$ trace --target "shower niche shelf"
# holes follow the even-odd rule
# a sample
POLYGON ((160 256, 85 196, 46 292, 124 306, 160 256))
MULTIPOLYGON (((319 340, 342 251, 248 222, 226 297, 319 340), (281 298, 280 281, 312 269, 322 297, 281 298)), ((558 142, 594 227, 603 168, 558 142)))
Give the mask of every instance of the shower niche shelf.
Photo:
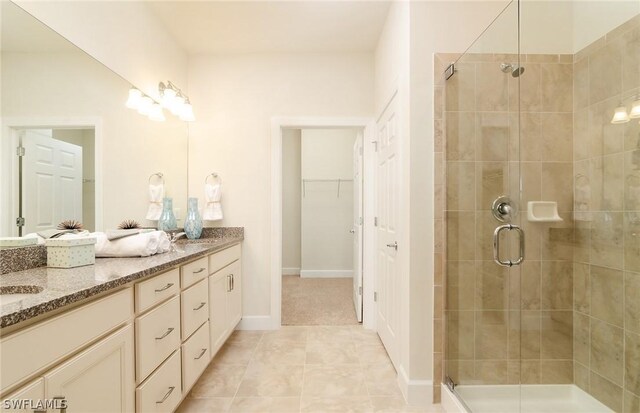
POLYGON ((527 203, 527 217, 528 221, 533 222, 560 222, 564 220, 559 216, 557 208, 557 202, 551 201, 531 201, 527 203))

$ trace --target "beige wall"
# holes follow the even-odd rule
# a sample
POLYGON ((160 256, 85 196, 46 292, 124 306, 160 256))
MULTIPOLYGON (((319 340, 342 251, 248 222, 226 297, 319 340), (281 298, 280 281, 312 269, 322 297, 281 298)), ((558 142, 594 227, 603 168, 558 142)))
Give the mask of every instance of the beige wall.
POLYGON ((301 129, 284 129, 282 138, 283 156, 282 174, 283 178, 282 189, 283 193, 282 208, 283 221, 282 226, 282 262, 283 274, 293 275, 300 274, 301 262, 301 161, 301 129))
MULTIPOLYGON (((353 226, 353 182, 341 182, 338 197, 338 182, 310 182, 306 181, 302 201, 302 258, 301 277, 315 277, 352 276, 353 262, 353 236, 349 231, 353 226)), ((303 129, 302 134, 302 180, 326 179, 333 180, 353 180, 353 147, 357 133, 356 129, 303 129)))
POLYGON ((214 169, 223 179, 223 206, 226 218, 218 224, 224 226, 245 226, 245 239, 243 246, 243 312, 247 321, 256 316, 270 316, 270 239, 271 201, 270 197, 271 119, 277 116, 306 117, 367 117, 373 114, 373 59, 370 53, 347 53, 343 54, 277 54, 194 56, 191 60, 189 80, 194 108, 198 108, 198 121, 190 125, 189 157, 190 175, 189 195, 203 197, 202 179, 214 169))

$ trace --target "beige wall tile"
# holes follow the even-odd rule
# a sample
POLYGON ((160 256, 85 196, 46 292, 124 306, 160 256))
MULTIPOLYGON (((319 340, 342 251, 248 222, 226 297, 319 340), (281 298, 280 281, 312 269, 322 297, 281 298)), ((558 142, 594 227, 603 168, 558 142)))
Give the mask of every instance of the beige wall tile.
POLYGON ((540 355, 541 359, 573 359, 573 323, 572 321, 573 315, 572 311, 542 311, 541 334, 541 344, 540 355))
POLYGON ((545 310, 571 310, 573 307, 573 270, 572 263, 567 261, 543 261, 541 272, 542 276, 541 307, 545 310))
POLYGON ((589 75, 590 101, 591 104, 604 100, 620 93, 622 86, 622 58, 620 45, 616 43, 612 43, 607 45, 595 52, 589 57, 590 65, 589 75))
POLYGON ((583 390, 589 393, 590 382, 589 384, 590 374, 589 368, 577 362, 574 362, 574 380, 575 384, 583 390))
POLYGON ((635 211, 633 212, 624 212, 624 268, 627 270, 640 272, 640 234, 639 230, 640 224, 640 212, 635 211))
POLYGON ((534 261, 526 259, 521 265, 521 308, 524 310, 539 310, 541 301, 541 265, 540 261, 534 261))
POLYGON ((508 379, 507 360, 487 360, 485 361, 475 361, 475 374, 476 380, 478 380, 484 384, 508 384, 508 379))
MULTIPOLYGON (((632 151, 638 149, 638 145, 639 141, 638 137, 640 133, 640 122, 629 122, 624 124, 623 123, 624 147, 624 151, 632 151)), ((636 153, 634 160, 637 163, 633 164, 637 167, 638 165, 637 161, 638 161, 637 155, 636 153)), ((628 106, 631 107, 631 105, 628 106)))
POLYGON ((590 147, 591 137, 591 133, 589 129, 589 115, 590 113, 588 108, 584 108, 573 112, 573 125, 574 137, 573 142, 574 146, 573 151, 574 160, 583 160, 589 158, 591 151, 590 147))
POLYGON ((591 245, 591 221, 593 214, 590 212, 585 212, 577 216, 578 219, 574 220, 574 262, 586 263, 590 263, 591 245))
POLYGON ((445 89, 442 87, 434 87, 434 119, 443 119, 444 114, 445 102, 446 98, 445 89))
POLYGON ((573 384, 573 361, 569 360, 541 360, 540 364, 541 376, 541 384, 573 384))
POLYGON ((589 366, 590 360, 591 332, 590 334, 590 317, 575 311, 573 320, 574 326, 573 334, 574 346, 574 360, 586 366, 589 366))
POLYGON ((526 208, 527 202, 542 199, 541 172, 541 162, 510 162, 510 186, 512 195, 520 192, 520 183, 522 186, 521 198, 522 210, 526 208))
POLYGON ((447 161, 446 205, 448 210, 455 211, 471 211, 475 210, 475 188, 476 184, 475 171, 475 162, 469 162, 447 161))
POLYGON ((540 364, 540 360, 521 360, 521 379, 522 384, 539 384, 541 379, 540 364))
POLYGON ((435 119, 434 122, 434 152, 444 152, 444 121, 441 119, 435 119))
POLYGON ((621 327, 623 326, 623 275, 622 271, 596 266, 591 266, 591 315, 597 318, 621 327))
POLYGON ((623 382, 624 337, 622 328, 617 327, 596 319, 592 319, 591 324, 590 369, 617 385, 622 386, 623 382))
POLYGON ((573 113, 568 113, 541 113, 541 120, 542 135, 541 146, 541 160, 548 161, 554 161, 573 162, 573 113))
POLYGON ((472 360, 445 360, 445 367, 446 371, 449 376, 455 383, 462 384, 470 384, 474 382, 475 378, 475 362, 472 360))
POLYGON ((475 319, 475 356, 476 360, 499 360, 507 358, 507 332, 508 312, 504 311, 477 311, 475 319))
POLYGON ((510 156, 510 161, 541 161, 541 135, 542 131, 541 118, 541 114, 537 112, 521 112, 519 116, 516 114, 510 114, 511 149, 510 156))
POLYGON ((640 50, 640 26, 636 22, 636 27, 624 34, 621 40, 622 58, 622 76, 623 90, 626 91, 640 86, 640 53, 637 52, 640 50))
POLYGON ((446 150, 446 159, 451 160, 461 160, 472 161, 476 159, 475 148, 475 113, 471 112, 445 112, 446 150))
POLYGON ((475 257, 476 242, 473 229, 476 227, 475 217, 475 213, 471 212, 461 212, 449 211, 446 213, 447 219, 446 231, 447 257, 448 260, 473 260, 475 257))
POLYGON ((623 269, 623 212, 592 212, 593 218, 591 236, 591 260, 592 264, 613 268, 623 269))
POLYGON ((507 112, 478 112, 476 118, 476 160, 481 161, 506 161, 508 156, 509 146, 510 130, 509 117, 507 112))
POLYGON ((614 411, 621 411, 623 403, 623 392, 622 388, 609 381, 597 374, 592 372, 590 378, 590 394, 614 411))
POLYGON ((476 162, 476 185, 475 189, 476 199, 476 210, 490 210, 495 199, 508 192, 509 186, 509 170, 507 162, 476 162))
POLYGON ((563 221, 554 223, 540 225, 542 233, 541 236, 541 260, 559 260, 570 261, 573 259, 574 241, 574 231, 572 221, 573 214, 569 212, 562 212, 559 214, 563 221))
MULTIPOLYGON (((478 211, 476 214, 476 229, 475 233, 476 239, 476 243, 475 247, 476 253, 476 259, 478 260, 493 261, 493 233, 498 224, 490 211, 478 211)), ((501 234, 501 243, 502 241, 504 246, 508 241, 507 234, 503 231, 501 234)))
POLYGON ((526 71, 516 79, 508 75, 509 89, 509 110, 515 112, 519 110, 523 112, 539 112, 541 109, 541 65, 527 62, 524 66, 526 71))
POLYGON ((623 413, 640 413, 640 397, 636 396, 630 392, 626 391, 624 394, 624 408, 623 413))
POLYGON ((476 111, 476 105, 475 99, 476 93, 476 69, 474 63, 468 63, 460 62, 456 64, 457 73, 446 82, 446 98, 445 107, 447 111, 476 111))
POLYGON ((548 201, 557 201, 559 211, 572 211, 573 207, 573 193, 567 188, 572 188, 573 180, 573 164, 569 162, 542 162, 541 169, 542 199, 548 201))
POLYGON ((447 314, 447 324, 446 329, 447 343, 447 358, 450 360, 458 359, 463 360, 473 360, 474 356, 474 325, 475 319, 474 312, 470 311, 449 311, 447 314))
POLYGON ((476 83, 476 109, 479 111, 508 111, 508 75, 501 71, 498 64, 494 62, 485 62, 476 64, 477 78, 483 80, 476 83))
POLYGON ((446 300, 446 305, 448 310, 473 310, 475 295, 476 265, 474 261, 447 261, 447 277, 446 300))
MULTIPOLYGON (((509 302, 508 275, 508 270, 495 264, 493 261, 478 261, 476 268, 476 294, 475 299, 476 309, 483 310, 507 310, 509 302)), ((473 298, 469 301, 473 302, 473 298)))
POLYGON ((571 112, 573 109, 573 65, 569 64, 541 64, 541 110, 544 112, 571 112))
POLYGON ((629 391, 639 397, 640 397, 640 335, 628 332, 625 335, 624 358, 624 378, 625 390, 629 391))
POLYGON ((521 358, 527 360, 540 358, 541 328, 542 317, 540 311, 523 311, 521 315, 522 320, 521 325, 521 337, 520 342, 521 358))
MULTIPOLYGON (((624 153, 624 209, 627 211, 640 211, 640 150, 635 150, 624 153)), ((633 124, 637 122, 629 122, 633 124)))
POLYGON ((589 58, 584 58, 574 63, 573 92, 574 111, 582 109, 589 105, 589 58))
POLYGON ((625 282, 624 286, 625 290, 625 328, 629 331, 640 335, 640 300, 637 298, 640 297, 640 273, 625 272, 625 282))
POLYGON ((591 290, 590 281, 590 267, 588 264, 574 263, 573 266, 574 306, 575 310, 584 314, 590 314, 591 290))
POLYGON ((620 105, 620 96, 617 95, 612 98, 597 103, 590 106, 589 111, 589 125, 590 157, 599 157, 603 155, 617 153, 621 152, 624 148, 624 128, 610 123, 616 107, 620 105))

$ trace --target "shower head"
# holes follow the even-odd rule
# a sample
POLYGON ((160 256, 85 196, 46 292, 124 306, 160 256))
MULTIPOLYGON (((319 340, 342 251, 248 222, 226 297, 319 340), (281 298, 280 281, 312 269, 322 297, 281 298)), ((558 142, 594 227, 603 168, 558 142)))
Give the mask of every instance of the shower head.
POLYGON ((508 73, 510 72, 513 77, 516 78, 523 74, 525 69, 517 64, 503 63, 500 66, 501 71, 504 73, 508 73))

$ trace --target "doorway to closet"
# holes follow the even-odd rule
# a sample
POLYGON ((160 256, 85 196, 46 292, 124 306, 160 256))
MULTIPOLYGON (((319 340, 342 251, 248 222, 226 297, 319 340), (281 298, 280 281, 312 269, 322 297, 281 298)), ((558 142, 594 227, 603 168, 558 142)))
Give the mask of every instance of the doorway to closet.
POLYGON ((362 321, 363 198, 363 128, 289 128, 282 131, 282 325, 344 325, 357 324, 362 321))

